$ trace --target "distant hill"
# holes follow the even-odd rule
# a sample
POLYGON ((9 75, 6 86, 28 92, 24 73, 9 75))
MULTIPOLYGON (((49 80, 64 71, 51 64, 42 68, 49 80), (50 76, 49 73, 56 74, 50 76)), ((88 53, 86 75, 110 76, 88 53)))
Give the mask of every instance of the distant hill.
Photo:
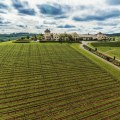
POLYGON ((1 42, 11 40, 15 40, 22 37, 28 36, 32 37, 30 36, 36 35, 38 34, 30 33, 13 33, 11 34, 0 34, 0 40, 1 42))
POLYGON ((112 36, 120 36, 120 33, 115 33, 111 34, 107 34, 105 35, 112 36))

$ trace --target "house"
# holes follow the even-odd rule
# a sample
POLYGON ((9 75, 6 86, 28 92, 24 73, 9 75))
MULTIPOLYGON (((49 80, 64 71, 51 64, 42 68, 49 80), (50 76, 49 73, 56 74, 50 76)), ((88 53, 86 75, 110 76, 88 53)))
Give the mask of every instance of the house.
POLYGON ((76 32, 69 34, 65 33, 61 34, 63 33, 60 34, 56 33, 50 33, 52 32, 48 29, 47 29, 43 32, 45 33, 44 36, 44 40, 47 41, 60 41, 58 40, 63 39, 64 41, 68 41, 66 40, 70 39, 70 35, 74 42, 75 41, 76 42, 82 40, 88 40, 86 41, 93 40, 97 40, 99 41, 102 40, 100 41, 105 40, 110 40, 110 38, 102 33, 100 32, 97 34, 88 34, 90 33, 86 34, 77 34, 76 32))
POLYGON ((79 34, 78 35, 75 31, 74 33, 71 33, 71 35, 73 39, 73 40, 78 41, 80 39, 79 34))
POLYGON ((104 33, 99 32, 96 36, 97 40, 99 41, 106 40, 110 40, 110 38, 106 35, 102 34, 104 33))
POLYGON ((55 33, 54 32, 52 36, 54 41, 59 41, 60 37, 60 34, 55 33))

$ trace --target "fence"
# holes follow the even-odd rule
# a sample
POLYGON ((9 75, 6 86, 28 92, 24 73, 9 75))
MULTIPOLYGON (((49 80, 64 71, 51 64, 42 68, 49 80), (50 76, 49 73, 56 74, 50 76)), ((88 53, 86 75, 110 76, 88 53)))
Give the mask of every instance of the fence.
POLYGON ((97 51, 97 50, 90 47, 86 45, 83 45, 84 48, 94 54, 106 60, 107 61, 108 61, 113 64, 119 67, 120 67, 120 61, 116 60, 113 58, 104 54, 97 51))

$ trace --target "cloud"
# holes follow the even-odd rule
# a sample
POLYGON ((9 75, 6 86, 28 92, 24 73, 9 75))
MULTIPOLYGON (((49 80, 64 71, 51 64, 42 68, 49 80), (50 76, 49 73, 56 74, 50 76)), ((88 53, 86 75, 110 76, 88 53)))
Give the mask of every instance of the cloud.
POLYGON ((120 5, 120 0, 106 0, 106 2, 110 5, 120 5))
POLYGON ((41 29, 43 27, 39 26, 35 26, 36 29, 41 29))
POLYGON ((67 30, 71 32, 81 31, 81 29, 79 28, 71 28, 67 30))
POLYGON ((64 19, 69 17, 66 15, 61 15, 60 16, 56 16, 53 18, 57 20, 60 19, 64 19))
POLYGON ((55 18, 59 18, 57 19, 61 18, 59 19, 64 18, 65 18, 65 14, 72 8, 68 5, 62 5, 54 3, 52 4, 45 4, 37 5, 38 8, 40 12, 41 13, 48 16, 59 16, 55 18))
POLYGON ((56 22, 54 21, 46 21, 46 20, 42 22, 45 24, 52 25, 56 25, 56 22))
POLYGON ((62 25, 56 27, 58 28, 75 28, 75 26, 74 25, 70 25, 66 24, 67 25, 62 25))
POLYGON ((119 9, 120 1, 118 0, 70 0, 64 1, 66 0, 1 0, 0 3, 0 18, 4 18, 0 21, 1 30, 0 28, 0 33, 3 33, 3 30, 8 33, 15 32, 24 32, 22 31, 29 32, 40 33, 44 32, 45 29, 50 28, 52 32, 61 32, 59 33, 66 32, 70 32, 75 31, 82 34, 82 33, 86 34, 87 33, 96 33, 96 31, 101 31, 104 33, 110 32, 110 30, 120 32, 120 7, 119 9))
POLYGON ((24 15, 36 16, 35 15, 36 13, 34 9, 29 8, 28 2, 27 1, 23 2, 22 2, 19 0, 12 0, 13 4, 13 7, 18 10, 19 14, 24 15))
POLYGON ((95 27, 92 29, 99 30, 104 29, 101 27, 95 27))
POLYGON ((41 13, 47 15, 59 15, 63 14, 63 13, 62 9, 60 5, 54 6, 55 5, 41 4, 43 5, 38 5, 38 7, 41 13))
POLYGON ((6 26, 12 22, 10 22, 1 17, 0 18, 0 26, 6 26))
POLYGON ((28 9, 22 8, 24 9, 19 9, 19 13, 25 15, 29 15, 34 16, 35 14, 35 13, 34 9, 28 9))
POLYGON ((96 14, 92 15, 83 15, 83 17, 75 17, 77 16, 73 17, 74 22, 75 21, 103 21, 107 19, 118 17, 120 16, 120 10, 111 10, 113 11, 110 10, 108 11, 97 11, 96 14))
POLYGON ((22 9, 24 7, 25 3, 23 1, 23 3, 19 0, 12 0, 13 7, 17 9, 22 9))
POLYGON ((2 3, 0 3, 0 9, 8 9, 8 6, 2 3))
POLYGON ((116 23, 114 23, 110 22, 112 23, 108 22, 107 23, 103 22, 98 22, 97 24, 101 26, 117 26, 119 24, 116 23))
POLYGON ((43 25, 36 25, 35 28, 38 29, 44 30, 49 28, 51 26, 43 25))
POLYGON ((27 28, 27 25, 17 25, 18 27, 23 28, 27 28))
POLYGON ((0 13, 6 14, 6 10, 7 11, 9 7, 6 5, 2 3, 0 3, 0 13))

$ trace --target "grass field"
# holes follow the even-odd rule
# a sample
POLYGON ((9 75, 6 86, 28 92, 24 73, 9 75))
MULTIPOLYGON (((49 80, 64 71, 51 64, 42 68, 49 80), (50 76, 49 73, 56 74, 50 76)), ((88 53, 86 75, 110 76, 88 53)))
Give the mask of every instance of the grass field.
POLYGON ((0 45, 0 106, 0 120, 79 120, 109 120, 120 119, 120 82, 107 72, 95 64, 89 59, 82 55, 82 54, 71 47, 71 44, 47 43, 29 43, 27 44, 5 43, 0 45))
POLYGON ((95 49, 97 47, 98 50, 110 56, 114 57, 114 56, 118 59, 120 60, 120 42, 102 42, 98 43, 91 43, 91 44, 95 49))
POLYGON ((120 41, 120 36, 116 36, 115 39, 116 41, 120 41))

